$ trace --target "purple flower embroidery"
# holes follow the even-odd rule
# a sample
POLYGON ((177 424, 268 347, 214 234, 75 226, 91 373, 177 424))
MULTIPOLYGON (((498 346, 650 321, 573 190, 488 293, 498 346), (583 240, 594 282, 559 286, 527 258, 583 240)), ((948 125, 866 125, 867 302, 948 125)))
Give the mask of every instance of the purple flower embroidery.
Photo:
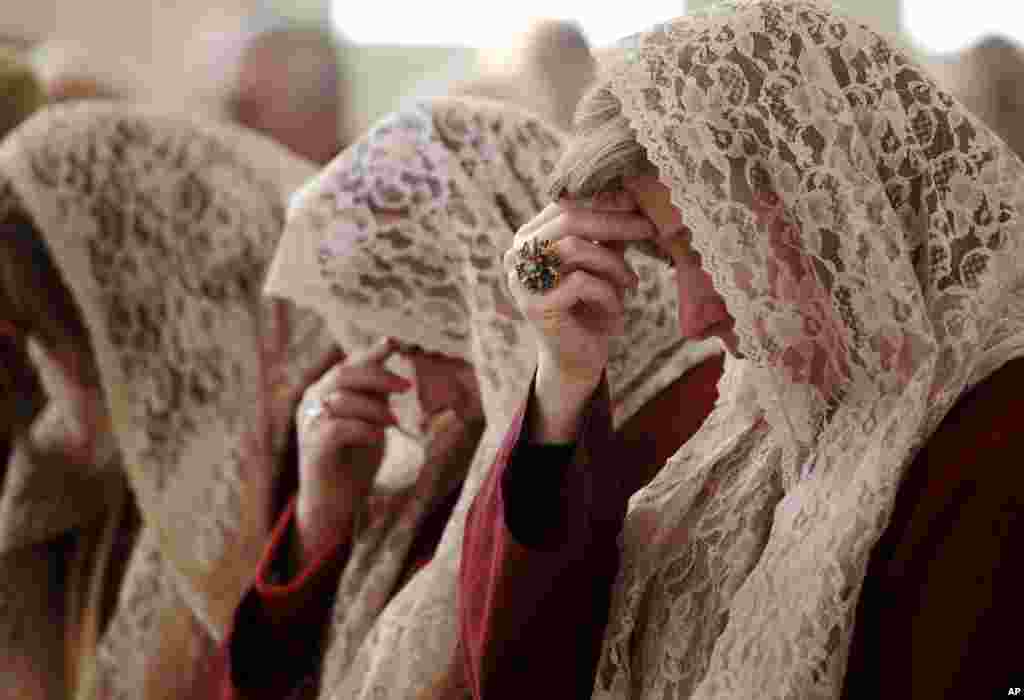
POLYGON ((358 198, 355 193, 350 190, 336 190, 334 193, 334 203, 337 210, 343 211, 356 207, 358 198))
POLYGON ((484 139, 481 139, 478 144, 477 147, 483 159, 492 162, 499 160, 499 152, 497 147, 493 141, 484 139))

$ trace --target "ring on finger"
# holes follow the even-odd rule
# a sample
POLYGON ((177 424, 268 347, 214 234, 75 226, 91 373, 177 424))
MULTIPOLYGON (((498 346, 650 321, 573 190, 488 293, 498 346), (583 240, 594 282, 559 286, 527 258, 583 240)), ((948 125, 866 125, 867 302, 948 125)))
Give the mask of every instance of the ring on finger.
POLYGON ((304 404, 301 413, 304 428, 310 427, 324 415, 326 409, 321 400, 311 400, 304 404))
POLYGON ((319 397, 309 398, 304 401, 300 409, 301 420, 304 428, 310 427, 317 421, 330 412, 328 401, 331 397, 331 395, 321 398, 319 397))
POLYGON ((515 270, 519 280, 524 288, 533 293, 542 293, 554 288, 558 283, 560 279, 559 269, 562 263, 561 259, 554 247, 552 241, 546 239, 540 240, 534 239, 524 242, 517 250, 517 260, 515 264, 515 270))

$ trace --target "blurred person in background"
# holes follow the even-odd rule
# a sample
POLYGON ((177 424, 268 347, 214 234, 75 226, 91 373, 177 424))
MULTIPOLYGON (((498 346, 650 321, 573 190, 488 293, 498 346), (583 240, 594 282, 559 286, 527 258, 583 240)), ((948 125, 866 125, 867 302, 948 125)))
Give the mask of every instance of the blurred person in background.
POLYGON ((990 35, 958 53, 932 59, 930 65, 949 90, 973 113, 984 121, 1019 155, 1024 157, 1024 50, 1019 44, 1004 36, 990 35))
POLYGON ((542 20, 537 22, 523 35, 521 51, 523 62, 520 70, 531 82, 543 88, 550 103, 551 117, 555 124, 567 130, 571 124, 577 103, 596 76, 596 63, 591 53, 589 43, 582 29, 576 22, 559 20, 542 20))
POLYGON ((41 110, 4 139, 0 159, 0 382, 19 419, 4 423, 8 433, 0 506, 0 673, 6 693, 21 700, 141 698, 147 700, 191 697, 195 658, 212 654, 252 573, 270 523, 275 483, 295 403, 307 383, 305 371, 321 360, 332 343, 319 322, 262 297, 260 283, 281 231, 285 197, 314 173, 311 165, 256 133, 121 103, 92 103, 41 110), (26 397, 46 396, 27 407, 26 397))
POLYGON ((486 98, 518 105, 531 111, 563 130, 569 130, 577 102, 596 76, 596 64, 585 35, 577 23, 563 20, 541 20, 532 24, 530 28, 516 39, 510 52, 503 52, 475 78, 455 86, 452 94, 486 98))
POLYGON ((296 25, 274 19, 266 22, 267 27, 244 32, 240 45, 233 93, 229 99, 228 116, 243 126, 264 133, 304 158, 320 165, 325 164, 341 151, 345 140, 341 134, 345 96, 339 47, 329 32, 316 26, 296 25))

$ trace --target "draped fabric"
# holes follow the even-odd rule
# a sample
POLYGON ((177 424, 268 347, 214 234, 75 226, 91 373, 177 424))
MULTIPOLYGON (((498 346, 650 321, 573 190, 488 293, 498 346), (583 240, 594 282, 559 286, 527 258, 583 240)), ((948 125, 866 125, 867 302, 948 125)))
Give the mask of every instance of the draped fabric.
MULTIPOLYGON (((456 580, 465 515, 533 374, 536 346, 507 289, 502 258, 516 230, 546 206, 547 178, 561 152, 562 136, 530 114, 494 101, 448 98, 421 102, 384 119, 293 197, 285 233, 268 280, 267 294, 285 297, 320 314, 344 347, 358 349, 384 334, 473 364, 481 390, 487 426, 471 460, 456 477, 466 482, 433 560, 391 597, 411 539, 429 505, 445 494, 443 476, 416 472, 412 497, 394 498, 410 477, 385 465, 377 480, 368 524, 357 538, 339 586, 321 680, 322 699, 458 697, 462 692, 456 662, 456 580)), ((718 349, 715 344, 683 345, 676 329, 674 284, 663 264, 634 255, 642 289, 629 303, 629 329, 617 343, 609 373, 619 398, 617 419, 621 422, 658 391, 718 349)))
MULTIPOLYGON (((260 137, 226 126, 163 115, 154 109, 97 103, 43 111, 14 131, 0 149, 0 215, 30 221, 76 301, 88 329, 112 427, 109 456, 90 470, 33 459, 18 451, 8 467, 0 510, 0 557, 13 557, 63 534, 79 535, 101 518, 97 543, 111 542, 102 519, 117 521, 125 480, 141 515, 141 530, 126 566, 112 617, 94 648, 84 650, 70 684, 82 698, 185 698, 202 659, 221 637, 256 566, 270 523, 271 495, 303 372, 321 360, 332 340, 316 316, 262 297, 262 280, 281 233, 288 194, 313 174, 313 168, 260 137)), ((6 562, 0 569, 0 640, 13 654, 33 656, 31 629, 52 629, 47 622, 30 618, 39 607, 19 603, 36 595, 6 562)), ((88 606, 97 601, 95 580, 84 583, 90 594, 64 596, 88 606)), ((5 235, 31 235, 24 226, 4 227, 5 235)), ((66 609, 66 620, 97 614, 66 609)))
POLYGON ((732 316, 745 361, 728 361, 718 405, 703 427, 631 501, 621 540, 622 560, 595 685, 595 698, 838 698, 868 557, 888 521, 907 464, 961 395, 1024 350, 1024 168, 1016 155, 929 74, 875 31, 814 0, 738 0, 661 25, 623 42, 624 61, 610 73, 609 85, 664 183, 732 316))

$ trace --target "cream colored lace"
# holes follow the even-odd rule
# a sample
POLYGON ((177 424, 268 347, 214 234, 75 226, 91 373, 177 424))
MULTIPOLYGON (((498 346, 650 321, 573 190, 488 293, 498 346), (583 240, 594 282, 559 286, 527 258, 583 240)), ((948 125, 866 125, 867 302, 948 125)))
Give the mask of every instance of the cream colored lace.
MULTIPOLYGON (((451 677, 457 637, 455 591, 465 514, 524 395, 532 373, 536 349, 529 326, 523 321, 507 289, 502 257, 515 232, 546 205, 547 177, 561 151, 561 135, 531 115, 495 102, 465 99, 430 100, 386 118, 293 197, 287 229, 268 282, 268 291, 317 310, 346 347, 360 348, 383 334, 473 363, 479 379, 488 426, 477 449, 457 506, 433 561, 417 573, 393 599, 388 599, 405 553, 399 539, 376 549, 367 545, 362 575, 353 560, 343 576, 320 690, 323 698, 423 698, 458 692, 458 679, 451 677)), ((610 373, 619 403, 616 419, 621 421, 659 390, 717 349, 714 344, 683 346, 676 329, 674 284, 665 265, 636 257, 641 290, 630 303, 629 332, 617 345, 610 373)), ((417 522, 407 514, 396 516, 409 537, 417 522)))
POLYGON ((634 40, 626 62, 612 77, 611 86, 694 236, 694 243, 736 320, 741 350, 751 361, 731 367, 722 402, 702 429, 631 502, 622 538, 623 560, 595 685, 596 698, 839 698, 868 554, 886 526, 903 471, 959 396, 1024 350, 1024 221, 1024 167, 1006 146, 917 66, 871 29, 811 0, 755 0, 726 3, 658 27, 634 40), (744 392, 756 391, 762 416, 735 407, 744 392))
MULTIPOLYGON (((258 136, 224 126, 165 116, 155 109, 99 103, 43 111, 11 135, 0 150, 0 211, 21 210, 38 229, 80 308, 90 333, 123 465, 146 524, 122 587, 116 612, 97 653, 98 661, 83 697, 138 699, 181 698, 197 676, 199 660, 213 652, 252 576, 267 535, 271 491, 302 371, 321 359, 332 339, 315 316, 263 298, 261 283, 283 227, 285 201, 293 189, 313 174, 312 167, 258 136)), ((60 505, 55 517, 92 512, 87 493, 68 490, 68 481, 54 474, 34 474, 35 483, 48 486, 26 494, 22 506, 38 521, 60 505)), ((14 518, 1 526, 18 528, 14 518)))

